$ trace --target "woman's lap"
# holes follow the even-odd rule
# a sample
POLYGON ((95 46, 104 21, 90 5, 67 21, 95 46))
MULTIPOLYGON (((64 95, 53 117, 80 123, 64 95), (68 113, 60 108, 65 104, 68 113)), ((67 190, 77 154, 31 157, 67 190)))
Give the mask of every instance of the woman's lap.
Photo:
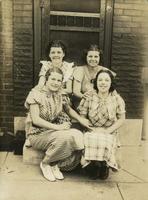
POLYGON ((115 154, 114 156, 116 149, 116 137, 113 135, 109 134, 105 134, 93 133, 87 132, 84 137, 85 153, 85 159, 88 160, 95 160, 102 161, 104 160, 108 162, 110 164, 108 165, 115 166, 116 169, 116 167, 115 154))
POLYGON ((29 138, 31 144, 33 148, 40 150, 46 151, 50 145, 55 144, 53 145, 66 141, 64 142, 68 141, 72 143, 70 144, 74 147, 72 148, 76 148, 76 150, 80 150, 84 148, 83 141, 83 136, 81 132, 79 130, 75 129, 68 129, 70 130, 54 131, 46 131, 42 133, 38 134, 30 135, 29 138))

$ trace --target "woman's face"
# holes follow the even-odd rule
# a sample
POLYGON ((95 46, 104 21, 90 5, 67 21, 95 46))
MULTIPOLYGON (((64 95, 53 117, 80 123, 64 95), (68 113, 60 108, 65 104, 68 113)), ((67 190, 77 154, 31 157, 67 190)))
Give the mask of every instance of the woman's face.
POLYGON ((62 48, 60 47, 51 47, 49 55, 50 58, 53 63, 61 63, 62 62, 65 55, 62 48))
POLYGON ((101 93, 105 93, 109 92, 109 91, 111 84, 111 79, 109 75, 110 74, 108 74, 104 72, 102 73, 100 73, 97 80, 97 87, 99 92, 101 93))
POLYGON ((62 74, 60 74, 56 72, 51 72, 51 74, 50 74, 46 83, 46 85, 50 91, 57 91, 61 88, 62 84, 62 80, 63 80, 62 74))
POLYGON ((100 61, 100 52, 96 51, 88 51, 86 59, 87 60, 87 64, 92 67, 94 67, 98 65, 100 61))

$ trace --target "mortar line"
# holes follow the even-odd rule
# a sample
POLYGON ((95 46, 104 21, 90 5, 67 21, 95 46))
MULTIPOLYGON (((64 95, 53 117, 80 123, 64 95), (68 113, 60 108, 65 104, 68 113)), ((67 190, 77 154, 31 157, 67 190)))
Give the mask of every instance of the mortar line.
POLYGON ((124 169, 122 169, 122 170, 136 178, 144 182, 146 181, 137 176, 128 171, 124 169))
POLYGON ((124 200, 124 198, 119 186, 117 182, 117 188, 119 192, 122 199, 123 200, 124 200))

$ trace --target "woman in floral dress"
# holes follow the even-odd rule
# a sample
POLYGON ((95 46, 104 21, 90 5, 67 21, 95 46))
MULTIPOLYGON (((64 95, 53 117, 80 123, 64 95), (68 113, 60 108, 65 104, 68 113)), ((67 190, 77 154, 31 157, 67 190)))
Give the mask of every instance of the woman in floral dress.
POLYGON ((89 127, 88 120, 79 116, 75 111, 70 108, 69 104, 65 100, 63 103, 63 96, 61 90, 62 85, 63 75, 62 71, 58 68, 50 68, 46 73, 46 80, 45 84, 41 89, 37 88, 32 89, 28 96, 26 100, 25 105, 29 112, 26 121, 26 131, 27 137, 31 144, 32 148, 39 150, 45 151, 45 156, 41 163, 40 162, 40 167, 43 173, 44 177, 50 181, 54 181, 57 179, 63 179, 64 177, 58 166, 62 161, 64 161, 73 155, 77 156, 84 148, 83 140, 83 136, 81 132, 75 129, 70 129, 70 121, 64 122, 63 118, 61 118, 61 114, 64 110, 71 116, 76 119, 82 124, 87 127, 89 127))
POLYGON ((40 73, 39 74, 39 78, 38 87, 43 87, 46 79, 45 80, 45 75, 48 70, 56 67, 61 69, 63 73, 64 76, 63 81, 63 93, 70 94, 71 94, 72 90, 72 76, 74 67, 74 63, 72 62, 70 63, 64 60, 64 59, 66 55, 66 47, 64 43, 60 40, 54 40, 48 45, 47 52, 47 60, 44 60, 40 61, 41 67, 40 73))
POLYGON ((93 131, 85 133, 84 138, 85 151, 84 154, 84 159, 82 159, 82 164, 84 168, 87 164, 87 168, 91 172, 90 177, 96 179, 96 178, 105 179, 109 176, 109 168, 112 168, 114 170, 118 170, 118 165, 116 161, 116 154, 118 143, 119 143, 118 138, 118 129, 123 123, 125 119, 125 105, 124 101, 120 95, 115 91, 114 84, 114 77, 112 73, 108 70, 103 69, 97 73, 96 77, 94 81, 94 87, 95 91, 90 95, 89 94, 87 98, 83 98, 79 106, 79 110, 80 114, 90 120, 93 128, 93 131))

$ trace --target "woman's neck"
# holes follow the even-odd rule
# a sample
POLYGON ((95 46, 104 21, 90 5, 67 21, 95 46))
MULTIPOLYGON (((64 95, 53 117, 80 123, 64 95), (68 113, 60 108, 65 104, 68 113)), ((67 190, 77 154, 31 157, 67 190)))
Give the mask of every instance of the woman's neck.
POLYGON ((100 68, 101 70, 101 66, 99 65, 93 67, 88 65, 87 64, 88 71, 91 73, 95 73, 99 71, 100 68))
POLYGON ((109 93, 110 92, 103 92, 105 93, 98 92, 98 96, 103 99, 106 99, 108 97, 109 93))
POLYGON ((52 66, 54 67, 61 68, 63 63, 61 62, 52 62, 52 66))

